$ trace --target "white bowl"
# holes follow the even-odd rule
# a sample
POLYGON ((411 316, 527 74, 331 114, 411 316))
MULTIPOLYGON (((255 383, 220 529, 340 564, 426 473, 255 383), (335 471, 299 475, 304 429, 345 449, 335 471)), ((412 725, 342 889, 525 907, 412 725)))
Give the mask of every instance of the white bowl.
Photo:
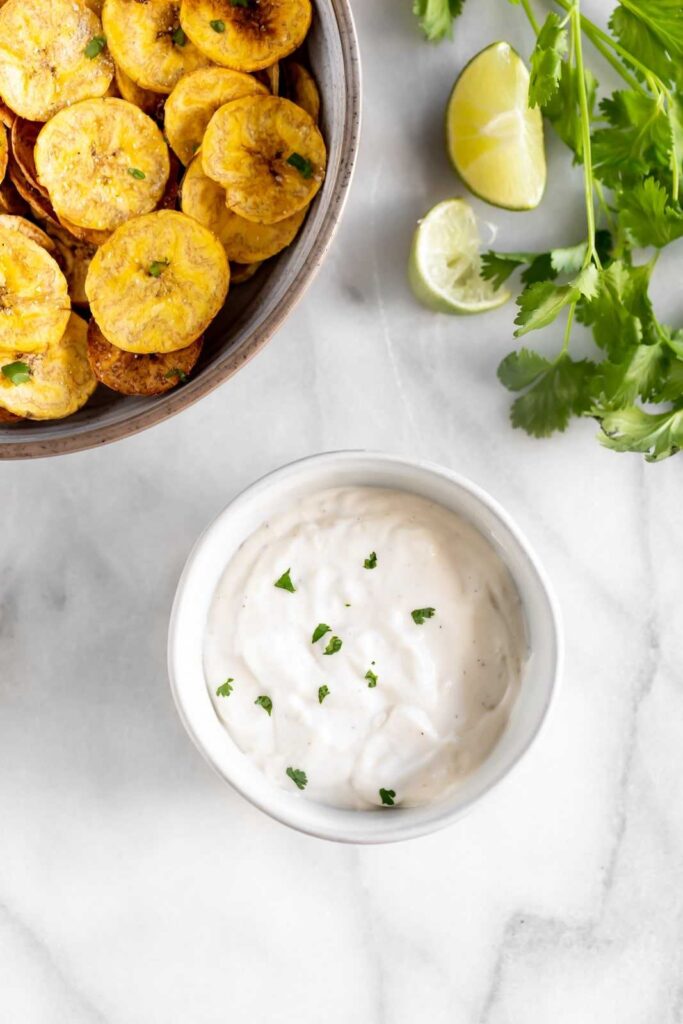
POLYGON ((284 824, 321 838, 352 843, 376 843, 403 840, 431 832, 454 822, 503 779, 531 746, 548 712, 558 676, 561 654, 561 632, 557 605, 540 564, 524 537, 501 507, 476 485, 452 472, 436 465, 379 453, 346 451, 321 454, 287 465, 256 482, 231 502, 199 539, 189 557, 179 583, 171 617, 168 648, 169 673, 174 700, 185 727, 201 753, 222 778, 256 806, 284 824), (309 493, 326 488, 350 485, 378 486, 409 491, 439 503, 464 516, 486 536, 507 565, 521 596, 529 634, 530 655, 508 725, 493 752, 451 797, 428 806, 358 811, 331 807, 273 786, 236 745, 215 713, 203 671, 203 648, 206 622, 214 591, 230 558, 246 538, 276 510, 309 493))

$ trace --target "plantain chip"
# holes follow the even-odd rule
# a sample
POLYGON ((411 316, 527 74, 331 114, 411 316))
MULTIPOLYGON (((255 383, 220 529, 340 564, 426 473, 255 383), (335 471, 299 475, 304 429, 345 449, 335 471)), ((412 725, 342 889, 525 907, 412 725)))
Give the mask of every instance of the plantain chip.
POLYGON ((281 69, 280 62, 276 61, 275 63, 259 71, 255 71, 255 77, 266 86, 269 92, 273 95, 280 95, 281 69))
POLYGON ((183 212, 197 220, 215 234, 223 245, 229 261, 244 264, 259 263, 281 251, 293 241, 306 215, 306 208, 275 224, 260 224, 248 221, 228 209, 225 202, 225 190, 205 175, 199 154, 192 162, 187 170, 182 184, 181 205, 183 212))
POLYGON ((96 247, 75 238, 66 229, 50 226, 50 239, 55 247, 57 260, 66 278, 72 304, 80 307, 87 306, 88 302, 85 290, 85 281, 90 264, 96 251, 96 247))
POLYGON ((295 61, 287 61, 283 66, 282 76, 283 86, 283 95, 306 111, 317 124, 319 121, 321 104, 319 90, 311 73, 303 66, 295 61))
POLYGON ((11 176, 7 176, 0 184, 0 213, 5 214, 25 217, 30 211, 28 205, 22 197, 18 193, 11 179, 11 176))
POLYGON ((209 59, 195 47, 182 29, 179 18, 179 3, 165 0, 105 0, 102 17, 109 48, 116 62, 133 81, 144 89, 167 95, 183 75, 210 63, 209 59))
POLYGON ((274 223, 291 216, 308 205, 322 184, 326 163, 326 149, 321 135, 310 115, 288 100, 270 96, 253 96, 236 100, 221 107, 211 119, 202 144, 202 162, 205 173, 226 189, 228 207, 244 218, 261 223, 274 223))
POLYGON ((69 318, 70 306, 66 280, 54 258, 36 242, 19 231, 0 226, 0 351, 9 352, 35 353, 44 351, 62 336, 69 318))
POLYGON ((24 418, 11 413, 0 406, 0 424, 10 424, 19 422, 24 418))
POLYGON ((249 95, 266 94, 267 90, 252 76, 226 68, 210 67, 197 70, 181 78, 166 101, 165 110, 165 133, 171 147, 184 165, 188 165, 201 144, 206 128, 214 113, 227 102, 249 95))
POLYGON ((40 132, 35 148, 36 168, 39 180, 49 193, 53 206, 59 217, 77 226, 98 231, 111 231, 127 220, 153 210, 163 194, 170 172, 168 149, 158 126, 138 108, 125 100, 109 98, 82 101, 55 115, 40 132))
POLYGON ((188 36, 214 63, 244 71, 263 69, 293 52, 303 41, 311 24, 312 9, 310 0, 256 0, 247 4, 235 3, 230 0, 181 0, 180 15, 181 23, 188 36), (222 30, 216 30, 215 25, 222 25, 222 30))
POLYGON ((95 254, 86 279, 86 291, 93 315, 108 341, 127 351, 137 353, 159 353, 175 351, 189 345, 201 335, 223 305, 228 291, 229 269, 225 253, 219 241, 210 231, 183 213, 165 210, 137 218, 121 226, 95 254))
POLYGON ((24 217, 14 215, 0 214, 0 227, 4 228, 11 231, 18 231, 35 242, 53 256, 56 256, 57 251, 57 247, 52 238, 38 226, 24 217))
POLYGON ((28 183, 35 189, 47 196, 47 191, 38 180, 35 165, 35 158, 34 153, 36 141, 43 126, 41 122, 28 121, 24 118, 16 117, 11 130, 11 138, 12 156, 28 183))
POLYGON ((119 92, 121 97, 139 108, 146 114, 159 122, 163 120, 165 96, 140 87, 116 64, 115 71, 115 77, 119 92))
POLYGON ((261 266, 261 262, 247 264, 231 263, 231 284, 238 285, 245 283, 253 277, 261 266))
MULTIPOLYGON (((13 352, 13 359, 23 362, 28 368, 29 379, 16 384, 0 372, 0 406, 12 414, 34 420, 61 419, 74 413, 85 404, 98 385, 88 359, 87 326, 84 319, 71 312, 65 329, 59 337, 51 341, 43 353, 29 355, 19 351, 13 352)), ((0 363, 5 362, 0 356, 0 363)))
POLYGON ((67 218, 60 217, 56 226, 60 226, 76 241, 90 245, 96 248, 103 244, 111 237, 112 232, 108 231, 98 231, 93 229, 83 228, 70 222, 67 218))
POLYGON ((90 8, 97 16, 101 18, 102 8, 103 4, 103 0, 84 0, 84 2, 88 8, 90 8))
POLYGON ((32 121, 46 121, 61 109, 80 100, 105 94, 113 78, 114 68, 109 52, 92 41, 103 39, 101 23, 97 15, 78 0, 10 0, 0 10, 0 94, 7 105, 18 115, 32 121))
POLYGON ((29 182, 14 159, 10 156, 9 165, 9 178, 20 197, 27 203, 30 210, 39 220, 57 224, 58 219, 50 201, 46 196, 29 182))
POLYGON ((6 127, 2 124, 0 124, 0 183, 4 180, 7 171, 9 151, 6 127))
POLYGON ((203 336, 185 348, 166 353, 136 354, 124 351, 106 340, 95 320, 91 320, 88 330, 88 353, 92 370, 99 381, 116 392, 131 396, 149 396, 161 394, 172 389, 189 377, 201 353, 203 342, 203 336))
POLYGON ((0 121, 6 128, 11 129, 15 120, 16 116, 12 110, 0 99, 0 121))

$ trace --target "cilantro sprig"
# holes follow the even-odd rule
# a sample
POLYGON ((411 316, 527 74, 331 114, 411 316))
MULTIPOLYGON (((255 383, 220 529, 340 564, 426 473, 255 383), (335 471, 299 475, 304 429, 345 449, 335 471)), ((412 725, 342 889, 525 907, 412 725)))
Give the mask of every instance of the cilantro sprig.
MULTIPOLYGON (((499 287, 516 271, 522 272, 515 335, 520 338, 558 322, 564 323, 563 342, 555 356, 525 346, 507 356, 498 367, 499 380, 516 396, 511 408, 512 424, 539 438, 566 429, 572 417, 592 416, 601 424, 600 441, 609 449, 642 453, 650 462, 665 458, 683 448, 683 334, 657 320, 648 291, 658 251, 683 236, 681 177, 683 163, 683 5, 677 0, 621 0, 612 12, 607 32, 581 13, 579 0, 555 0, 561 12, 551 11, 540 25, 528 0, 510 0, 524 12, 537 38, 530 59, 529 103, 540 110, 572 152, 584 180, 586 238, 568 247, 554 246, 543 252, 489 252, 482 257, 482 275, 499 287), (598 81, 583 60, 586 38, 622 80, 622 87, 598 99, 598 81), (591 331, 596 348, 595 358, 577 358, 573 342, 577 322, 591 331), (649 259, 638 251, 644 247, 655 251, 649 259)), ((463 0, 415 0, 414 9, 428 38, 439 39, 451 34, 453 20, 462 12, 463 0)))

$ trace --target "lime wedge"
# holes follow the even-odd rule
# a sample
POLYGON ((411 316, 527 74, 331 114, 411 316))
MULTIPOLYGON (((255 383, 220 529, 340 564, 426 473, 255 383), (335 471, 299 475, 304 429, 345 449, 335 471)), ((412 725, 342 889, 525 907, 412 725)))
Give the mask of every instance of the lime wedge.
POLYGON ((493 309, 504 303, 511 295, 506 289, 496 289, 480 275, 480 239, 474 213, 466 201, 459 199, 450 199, 435 205, 419 224, 414 236, 409 260, 409 279, 416 296, 428 307, 437 311, 454 314, 475 314, 493 309))
POLYGON ((539 109, 528 107, 529 72, 518 54, 506 42, 497 42, 484 49, 469 62, 455 82, 447 107, 446 124, 448 153, 453 165, 467 187, 480 198, 494 205, 513 210, 527 210, 535 208, 542 198, 546 181, 546 169, 542 117, 539 109))

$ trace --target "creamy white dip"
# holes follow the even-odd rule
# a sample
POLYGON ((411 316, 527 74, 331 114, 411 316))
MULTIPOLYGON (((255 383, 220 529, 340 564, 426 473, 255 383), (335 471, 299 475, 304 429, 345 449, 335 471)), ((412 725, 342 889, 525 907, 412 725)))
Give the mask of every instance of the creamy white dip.
POLYGON ((432 803, 450 792, 489 755, 504 729, 517 694, 526 653, 526 630, 520 599, 510 574, 493 547, 476 528, 448 509, 407 492, 367 487, 349 487, 315 493, 277 514, 255 530, 230 560, 213 598, 205 639, 205 674, 217 714, 238 746, 274 784, 295 791, 305 776, 304 796, 337 807, 364 809, 387 803, 408 806, 432 803), (330 628, 312 643, 317 626, 330 628))

